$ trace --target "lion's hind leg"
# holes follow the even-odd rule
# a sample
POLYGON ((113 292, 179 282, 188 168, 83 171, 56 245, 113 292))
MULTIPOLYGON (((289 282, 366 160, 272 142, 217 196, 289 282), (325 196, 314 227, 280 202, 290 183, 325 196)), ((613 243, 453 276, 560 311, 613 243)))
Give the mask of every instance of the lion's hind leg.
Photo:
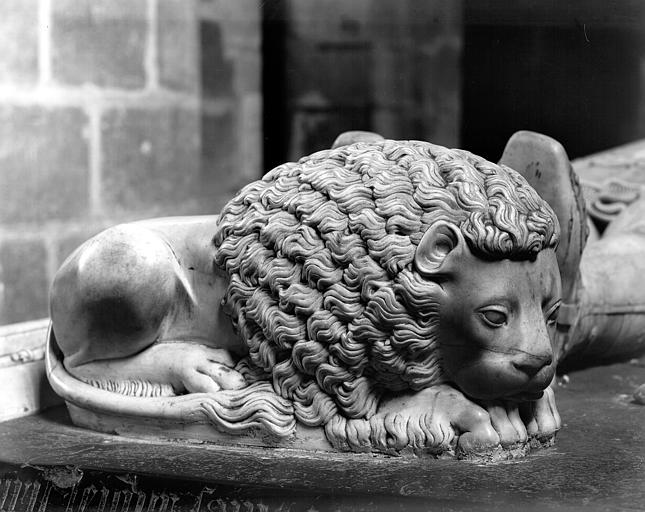
POLYGON ((51 296, 51 313, 55 337, 64 357, 65 368, 74 376, 96 386, 126 394, 151 395, 192 392, 210 392, 244 386, 244 378, 229 368, 235 365, 228 351, 207 346, 193 339, 172 339, 173 325, 179 317, 188 316, 195 300, 174 251, 158 233, 136 224, 126 224, 109 229, 85 243, 63 264, 54 281, 51 296))
POLYGON ((175 342, 155 343, 138 354, 125 358, 94 361, 73 368, 69 371, 76 377, 96 387, 130 396, 171 396, 189 393, 217 393, 222 390, 232 390, 245 388, 247 384, 242 375, 233 369, 235 363, 227 350, 219 349, 189 341, 187 342, 175 342))
POLYGON ((176 298, 178 286, 172 252, 159 236, 144 229, 130 225, 122 225, 107 230, 87 241, 66 260, 56 275, 52 288, 50 302, 54 333, 65 358, 66 368, 72 369, 92 361, 127 357, 138 353, 153 344, 158 337, 176 298))

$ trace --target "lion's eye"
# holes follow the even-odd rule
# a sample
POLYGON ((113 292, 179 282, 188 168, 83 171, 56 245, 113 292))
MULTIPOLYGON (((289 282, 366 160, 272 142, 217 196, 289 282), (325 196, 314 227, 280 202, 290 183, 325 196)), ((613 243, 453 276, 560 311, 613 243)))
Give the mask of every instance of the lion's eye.
POLYGON ((484 310, 480 310, 480 314, 486 323, 490 326, 496 328, 504 326, 507 322, 507 317, 506 313, 497 309, 486 309, 484 310))

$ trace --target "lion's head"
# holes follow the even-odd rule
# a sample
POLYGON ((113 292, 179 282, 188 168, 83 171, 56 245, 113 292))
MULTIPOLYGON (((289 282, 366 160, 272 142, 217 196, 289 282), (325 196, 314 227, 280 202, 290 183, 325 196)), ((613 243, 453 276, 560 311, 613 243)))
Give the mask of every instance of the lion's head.
POLYGON ((406 389, 418 390, 442 382, 451 382, 474 399, 535 397, 552 380, 554 365, 549 330, 559 296, 560 279, 554 252, 559 236, 558 222, 552 210, 517 172, 465 152, 416 141, 381 141, 360 143, 321 152, 278 167, 245 188, 222 210, 215 239, 217 266, 229 275, 229 285, 223 304, 242 339, 248 344, 251 363, 273 380, 275 391, 293 401, 297 419, 308 425, 326 424, 338 414, 348 419, 371 418, 384 394, 406 389))

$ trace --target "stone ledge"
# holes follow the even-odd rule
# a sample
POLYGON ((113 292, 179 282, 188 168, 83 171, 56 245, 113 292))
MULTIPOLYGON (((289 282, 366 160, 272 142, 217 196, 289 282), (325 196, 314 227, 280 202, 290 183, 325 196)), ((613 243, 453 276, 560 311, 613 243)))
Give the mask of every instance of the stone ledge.
POLYGON ((49 407, 61 404, 62 400, 54 393, 46 380, 44 362, 44 344, 50 319, 41 319, 32 321, 8 325, 0 327, 0 388, 2 392, 0 396, 0 422, 11 419, 35 413, 49 407))

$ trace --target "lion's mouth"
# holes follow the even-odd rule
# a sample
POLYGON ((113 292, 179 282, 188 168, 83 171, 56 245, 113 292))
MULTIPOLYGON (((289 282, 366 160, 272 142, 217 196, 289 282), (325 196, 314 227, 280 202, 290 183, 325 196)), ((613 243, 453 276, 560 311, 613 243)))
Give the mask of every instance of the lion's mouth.
POLYGON ((513 402, 520 402, 535 401, 543 397, 544 391, 540 391, 538 392, 525 392, 519 393, 506 397, 506 400, 513 402))

